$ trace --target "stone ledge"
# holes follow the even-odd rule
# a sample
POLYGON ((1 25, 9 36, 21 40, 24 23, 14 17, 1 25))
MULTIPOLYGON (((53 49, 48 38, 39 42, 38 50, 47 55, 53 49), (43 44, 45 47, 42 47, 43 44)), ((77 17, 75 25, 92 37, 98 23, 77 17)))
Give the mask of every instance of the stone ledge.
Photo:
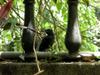
MULTIPOLYGON (((41 63, 41 69, 45 71, 41 74, 39 75, 100 75, 100 63, 98 62, 94 63, 86 62, 88 63, 82 62, 74 62, 76 63, 70 62, 72 63, 41 63)), ((35 63, 9 63, 4 62, 0 63, 0 75, 33 75, 37 72, 37 68, 35 63)))

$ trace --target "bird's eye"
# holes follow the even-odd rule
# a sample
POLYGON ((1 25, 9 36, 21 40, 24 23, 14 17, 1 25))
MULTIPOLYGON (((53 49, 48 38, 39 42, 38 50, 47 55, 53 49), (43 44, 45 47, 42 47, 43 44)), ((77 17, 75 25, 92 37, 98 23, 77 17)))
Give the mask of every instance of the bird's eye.
POLYGON ((45 32, 41 32, 41 37, 46 37, 48 34, 45 32))

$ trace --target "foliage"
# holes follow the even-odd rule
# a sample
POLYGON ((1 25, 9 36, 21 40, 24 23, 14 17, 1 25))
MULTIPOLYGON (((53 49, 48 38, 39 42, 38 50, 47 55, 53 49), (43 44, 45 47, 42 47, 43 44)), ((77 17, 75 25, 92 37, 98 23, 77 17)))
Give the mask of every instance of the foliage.
MULTIPOLYGON (((50 51, 55 52, 60 52, 58 51, 64 52, 62 51, 67 51, 65 45, 64 46, 64 41, 67 25, 68 8, 67 1, 65 0, 35 0, 35 12, 34 10, 35 18, 35 24, 37 28, 37 29, 41 30, 49 28, 52 28, 54 30, 56 39, 54 44, 50 51)), ((24 19, 24 7, 23 0, 13 0, 13 6, 8 16, 7 23, 10 23, 11 25, 6 26, 8 24, 5 24, 5 25, 6 29, 2 28, 0 30, 1 31, 0 34, 0 50, 6 51, 4 50, 15 51, 23 51, 21 47, 21 42, 20 42, 22 31, 23 30, 19 27, 24 23, 23 17, 24 19)), ((82 45, 80 49, 80 51, 95 51, 99 48, 93 43, 93 40, 95 35, 94 31, 96 27, 96 20, 94 7, 89 4, 95 4, 95 2, 94 0, 88 1, 90 0, 80 0, 78 8, 78 10, 80 30, 82 38, 82 45)), ((4 1, 5 0, 0 0, 1 5, 4 1)))

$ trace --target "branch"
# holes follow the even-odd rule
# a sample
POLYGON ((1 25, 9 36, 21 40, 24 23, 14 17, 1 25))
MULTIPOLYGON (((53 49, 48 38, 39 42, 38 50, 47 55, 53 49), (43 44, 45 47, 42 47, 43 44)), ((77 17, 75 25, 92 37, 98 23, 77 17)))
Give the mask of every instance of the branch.
POLYGON ((19 12, 18 14, 14 8, 11 9, 15 12, 15 15, 16 13, 18 17, 20 17, 24 22, 24 20, 19 14, 19 12))

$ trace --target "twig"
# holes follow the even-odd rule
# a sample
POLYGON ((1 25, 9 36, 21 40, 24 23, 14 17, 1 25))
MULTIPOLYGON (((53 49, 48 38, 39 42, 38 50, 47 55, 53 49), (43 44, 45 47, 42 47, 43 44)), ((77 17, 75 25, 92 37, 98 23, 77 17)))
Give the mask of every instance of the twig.
POLYGON ((14 8, 11 9, 17 14, 18 18, 19 16, 24 22, 24 19, 18 14, 14 8))
POLYGON ((37 55, 35 48, 36 36, 36 34, 35 34, 33 42, 33 48, 35 56, 35 59, 38 70, 38 72, 33 75, 38 75, 43 72, 45 71, 40 69, 38 58, 37 55))
MULTIPOLYGON (((91 4, 87 5, 89 6, 90 6, 94 8, 99 8, 91 4)), ((80 4, 86 5, 84 2, 79 1, 80 4)))
POLYGON ((41 35, 41 32, 39 32, 32 28, 25 26, 18 26, 23 29, 28 29, 34 32, 36 32, 36 33, 41 35))
POLYGON ((38 72, 33 75, 38 75, 44 72, 44 70, 42 70, 38 72))

